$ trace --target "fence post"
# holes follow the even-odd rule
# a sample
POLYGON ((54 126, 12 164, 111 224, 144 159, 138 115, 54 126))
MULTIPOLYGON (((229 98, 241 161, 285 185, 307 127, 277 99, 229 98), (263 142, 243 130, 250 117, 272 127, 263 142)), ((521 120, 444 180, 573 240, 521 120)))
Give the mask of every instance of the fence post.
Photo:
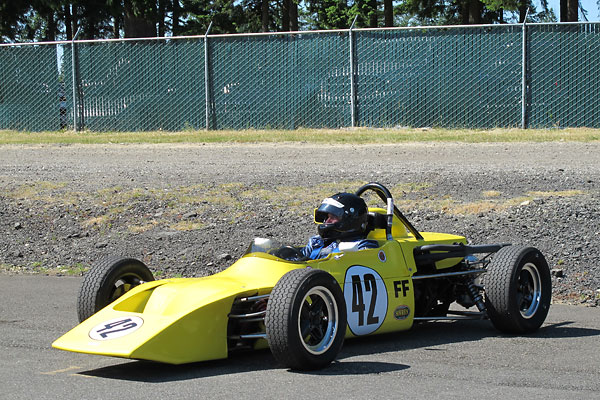
POLYGON ((350 55, 350 86, 351 108, 351 127, 356 127, 356 105, 355 96, 356 98, 355 89, 355 72, 354 68, 355 64, 354 49, 354 42, 353 29, 358 16, 356 15, 349 29, 350 55))
POLYGON ((522 92, 521 97, 522 105, 521 126, 522 130, 527 128, 527 30, 526 23, 529 12, 529 9, 527 9, 525 17, 523 21, 522 30, 522 92))
POLYGON ((204 63, 204 67, 205 99, 205 122, 206 124, 205 129, 210 131, 210 90, 209 86, 210 82, 209 75, 209 61, 208 40, 208 36, 212 26, 213 22, 211 21, 204 36, 204 53, 205 58, 204 63))
POLYGON ((82 28, 78 28, 77 32, 73 37, 71 43, 72 67, 72 79, 73 111, 73 125, 75 133, 79 130, 77 107, 78 109, 78 84, 79 80, 78 71, 78 58, 76 55, 76 50, 75 41, 80 33, 82 28))

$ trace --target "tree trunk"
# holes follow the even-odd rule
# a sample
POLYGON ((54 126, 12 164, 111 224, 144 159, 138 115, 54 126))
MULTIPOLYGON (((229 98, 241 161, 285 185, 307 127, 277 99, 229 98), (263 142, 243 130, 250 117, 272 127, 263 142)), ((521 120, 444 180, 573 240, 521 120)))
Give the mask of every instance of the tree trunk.
POLYGON ((460 3, 460 15, 461 25, 465 25, 469 24, 470 8, 470 4, 471 0, 465 0, 460 3))
POLYGON ((76 5, 72 5, 71 23, 72 29, 72 35, 71 39, 76 35, 79 27, 78 18, 78 8, 76 5))
POLYGON ((387 27, 392 27, 393 25, 393 4, 392 0, 384 0, 384 26, 387 27))
POLYGON ((172 5, 172 34, 173 36, 177 36, 180 32, 179 20, 181 11, 179 0, 173 0, 172 5))
POLYGON ((45 16, 46 21, 47 25, 46 26, 46 30, 44 34, 44 40, 47 41, 55 41, 57 28, 57 25, 54 11, 50 10, 49 10, 45 16))
POLYGON ((152 15, 136 15, 134 6, 131 2, 135 0, 124 0, 124 33, 125 38, 132 38, 155 37, 157 35, 155 22, 152 19, 152 15))
POLYGON ((377 0, 369 0, 368 5, 369 3, 369 27, 373 28, 377 28, 378 24, 377 7, 377 0))
POLYGON ((523 4, 519 6, 519 23, 521 23, 525 22, 525 18, 527 14, 527 5, 525 5, 523 4))
POLYGON ((469 24, 480 24, 482 19, 482 14, 483 10, 482 3, 478 0, 470 0, 469 5, 469 24))
POLYGON ((567 0, 567 5, 568 9, 567 14, 567 18, 568 22, 578 22, 578 15, 579 1, 577 0, 567 0))
POLYGON ((560 15, 560 22, 568 22, 568 0, 560 0, 559 6, 560 10, 559 9, 560 15))
POLYGON ((268 0, 262 0, 261 7, 261 17, 262 31, 264 32, 268 32, 269 30, 269 5, 268 0))
POLYGON ((120 22, 120 18, 118 15, 114 15, 116 16, 113 16, 113 37, 117 39, 118 38, 120 38, 120 27, 121 29, 120 22))
POLYGON ((290 6, 291 0, 283 0, 282 3, 282 31, 289 31, 290 29, 290 6))
POLYGON ((158 36, 160 37, 164 37, 165 35, 166 29, 165 24, 166 4, 166 0, 159 0, 158 3, 158 12, 157 16, 158 28, 158 36))
POLYGON ((69 5, 65 5, 63 10, 64 14, 65 22, 65 28, 66 40, 72 40, 73 36, 72 25, 72 18, 69 5))
POLYGON ((293 31, 298 31, 299 29, 298 14, 298 0, 291 0, 290 3, 290 30, 293 31))

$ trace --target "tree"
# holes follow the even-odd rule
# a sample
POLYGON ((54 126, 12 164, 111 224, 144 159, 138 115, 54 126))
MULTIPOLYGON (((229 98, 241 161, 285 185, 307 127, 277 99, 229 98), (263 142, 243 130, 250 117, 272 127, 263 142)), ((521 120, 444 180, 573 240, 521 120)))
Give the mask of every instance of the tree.
POLYGON ((356 0, 352 6, 351 6, 349 14, 351 18, 357 17, 356 22, 357 27, 369 27, 374 28, 378 26, 377 0, 356 0))
POLYGON ((135 0, 123 0, 124 20, 123 19, 124 38, 157 37, 157 26, 156 22, 157 18, 157 10, 155 1, 135 0))
POLYGON ((315 29, 344 29, 348 28, 351 22, 350 10, 346 1, 344 0, 310 0, 308 4, 308 10, 311 15, 309 21, 315 29))
POLYGON ((550 22, 555 19, 553 11, 549 9, 547 0, 541 0, 542 12, 537 13, 536 8, 532 1, 533 0, 482 0, 486 8, 495 12, 504 12, 504 10, 510 11, 518 13, 518 18, 516 22, 523 23, 527 14, 528 16, 528 21, 533 22, 550 22))
POLYGON ((56 40, 59 33, 59 27, 60 23, 58 11, 62 9, 62 0, 36 0, 29 3, 13 1, 13 2, 6 1, 0 4, 0 40, 5 41, 52 41, 56 40))
POLYGON ((244 32, 248 31, 255 32, 259 31, 261 27, 261 14, 262 0, 250 0, 250 2, 242 3, 231 0, 182 0, 181 15, 184 21, 178 30, 178 34, 189 35, 193 35, 204 34, 212 21, 211 33, 229 33, 244 32), (245 6, 250 9, 244 10, 245 6))

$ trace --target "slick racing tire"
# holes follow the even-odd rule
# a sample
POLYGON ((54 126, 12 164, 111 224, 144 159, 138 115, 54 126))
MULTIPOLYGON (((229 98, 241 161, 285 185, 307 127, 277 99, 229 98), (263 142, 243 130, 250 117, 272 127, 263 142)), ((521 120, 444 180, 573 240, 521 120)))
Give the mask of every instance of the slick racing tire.
POLYGON ((154 280, 153 274, 144 263, 135 259, 112 256, 101 260, 91 266, 91 267, 85 275, 80 289, 77 301, 77 307, 79 322, 83 321, 121 296, 132 288, 142 283, 154 280))
POLYGON ((276 361, 284 367, 296 370, 312 370, 326 367, 335 359, 343 344, 347 324, 345 303, 341 288, 336 280, 328 272, 312 269, 297 269, 287 273, 277 282, 268 300, 265 321, 267 340, 276 361))
POLYGON ((547 263, 542 253, 534 247, 526 247, 508 246, 498 250, 488 268, 488 272, 484 278, 485 294, 485 302, 489 318, 494 326, 502 332, 519 334, 532 332, 538 329, 544 321, 548 313, 550 305, 552 292, 550 271, 547 263))

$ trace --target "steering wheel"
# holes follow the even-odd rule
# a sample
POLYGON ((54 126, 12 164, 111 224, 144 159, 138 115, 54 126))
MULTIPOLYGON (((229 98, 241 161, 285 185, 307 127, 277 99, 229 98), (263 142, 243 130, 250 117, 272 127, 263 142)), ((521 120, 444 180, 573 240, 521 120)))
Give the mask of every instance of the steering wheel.
POLYGON ((269 251, 269 253, 277 257, 292 261, 304 261, 308 259, 302 252, 299 248, 293 246, 287 245, 288 246, 283 246, 279 248, 269 251))

